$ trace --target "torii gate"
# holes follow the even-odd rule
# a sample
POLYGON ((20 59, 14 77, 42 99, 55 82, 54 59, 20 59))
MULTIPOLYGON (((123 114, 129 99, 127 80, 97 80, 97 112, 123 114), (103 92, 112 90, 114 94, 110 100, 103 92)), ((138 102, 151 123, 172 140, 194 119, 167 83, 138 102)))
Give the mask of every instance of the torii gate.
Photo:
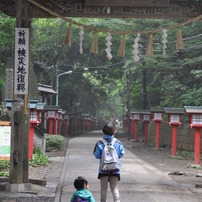
MULTIPOLYGON (((195 0, 188 1, 184 0, 157 0, 159 1, 147 0, 142 1, 136 0, 93 0, 17 0, 0 1, 0 11, 12 17, 16 17, 16 28, 27 28, 31 30, 31 18, 49 18, 54 17, 51 14, 36 6, 35 2, 57 13, 61 16, 68 17, 86 17, 109 18, 160 18, 183 19, 188 19, 196 17, 202 14, 202 2, 195 0)), ((22 103, 13 107, 14 111, 12 113, 12 121, 11 148, 9 185, 7 190, 22 191, 30 188, 28 181, 28 161, 29 147, 28 149, 29 142, 28 138, 29 118, 29 110, 27 105, 29 98, 29 90, 28 94, 23 96, 24 102, 23 101, 24 108, 22 107, 22 103), (16 136, 15 134, 19 132, 19 130, 21 135, 16 136), (20 184, 20 186, 16 186, 16 184, 20 184)), ((28 71, 30 68, 30 62, 28 62, 28 71)))

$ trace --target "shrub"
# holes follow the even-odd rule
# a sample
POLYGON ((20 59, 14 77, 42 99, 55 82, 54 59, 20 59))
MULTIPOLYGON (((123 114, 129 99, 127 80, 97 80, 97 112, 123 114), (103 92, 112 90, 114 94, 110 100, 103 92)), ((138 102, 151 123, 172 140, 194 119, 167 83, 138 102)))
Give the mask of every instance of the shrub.
POLYGON ((29 164, 34 167, 38 166, 47 165, 48 163, 48 156, 43 154, 40 148, 35 148, 34 147, 32 160, 29 161, 29 164))
POLYGON ((46 150, 51 150, 56 149, 61 150, 63 148, 64 144, 64 142, 65 138, 63 136, 59 135, 46 135, 46 150))
POLYGON ((9 175, 9 171, 8 171, 10 163, 11 162, 7 160, 4 160, 0 161, 0 176, 8 177, 9 175))
POLYGON ((3 169, 9 168, 10 163, 11 162, 7 160, 4 160, 0 161, 0 170, 3 169))
POLYGON ((0 171, 0 176, 7 177, 9 177, 9 171, 0 171))

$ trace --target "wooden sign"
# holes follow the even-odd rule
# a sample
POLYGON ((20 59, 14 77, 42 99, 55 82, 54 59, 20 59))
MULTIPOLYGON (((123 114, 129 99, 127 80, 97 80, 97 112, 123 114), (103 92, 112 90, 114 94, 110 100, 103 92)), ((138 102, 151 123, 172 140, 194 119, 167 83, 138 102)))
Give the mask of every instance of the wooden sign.
POLYGON ((29 57, 29 29, 27 28, 16 28, 15 31, 15 69, 14 88, 14 93, 17 94, 25 95, 28 94, 28 75, 29 57))
POLYGON ((101 0, 86 0, 85 2, 85 6, 109 6, 118 7, 122 6, 127 7, 169 7, 170 5, 170 0, 101 0))

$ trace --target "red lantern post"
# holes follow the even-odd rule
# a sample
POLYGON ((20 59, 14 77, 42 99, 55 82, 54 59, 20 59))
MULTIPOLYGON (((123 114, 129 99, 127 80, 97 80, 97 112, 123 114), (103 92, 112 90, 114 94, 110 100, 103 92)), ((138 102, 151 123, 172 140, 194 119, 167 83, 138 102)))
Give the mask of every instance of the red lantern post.
POLYGON ((172 155, 175 156, 176 156, 176 148, 177 132, 177 127, 181 125, 181 115, 185 114, 184 109, 182 108, 163 108, 165 109, 165 113, 168 114, 169 118, 168 125, 171 126, 172 126, 172 155))
POLYGON ((84 132, 86 132, 87 131, 88 121, 89 114, 82 114, 83 120, 83 124, 84 132))
POLYGON ((140 114, 142 114, 142 121, 144 122, 145 130, 145 140, 144 141, 146 145, 147 143, 148 129, 148 124, 150 121, 150 113, 151 115, 150 111, 148 111, 144 110, 146 111, 141 111, 140 114))
POLYGON ((125 131, 126 127, 126 117, 124 117, 123 120, 123 128, 125 131))
POLYGON ((49 134, 52 135, 53 133, 53 121, 54 123, 54 132, 56 135, 56 124, 57 114, 56 112, 58 111, 58 107, 53 105, 46 105, 44 109, 46 111, 47 117, 46 117, 49 122, 49 134))
POLYGON ((91 117, 88 117, 87 121, 88 123, 88 131, 91 131, 91 117))
POLYGON ((138 122, 140 120, 140 116, 139 112, 135 111, 132 111, 131 114, 132 114, 132 118, 135 123, 135 128, 134 137, 134 141, 137 141, 137 136, 138 122))
POLYGON ((189 127, 195 129, 195 164, 200 164, 200 131, 202 127, 202 107, 200 106, 185 106, 185 108, 186 114, 190 116, 190 123, 189 127))
POLYGON ((33 154, 33 148, 34 132, 34 125, 38 125, 40 122, 37 115, 36 106, 38 102, 38 100, 30 100, 30 124, 29 139, 29 158, 31 161, 33 154))
POLYGON ((133 116, 131 114, 130 119, 130 129, 131 139, 133 139, 133 116))
POLYGON ((153 120, 156 124, 156 145, 155 145, 158 150, 159 147, 159 128, 160 124, 163 120, 163 115, 164 109, 156 108, 150 108, 150 112, 154 113, 153 114, 153 120))
POLYGON ((64 114, 62 110, 63 109, 59 109, 58 114, 58 133, 60 136, 61 132, 61 123, 63 119, 63 114, 64 114))
POLYGON ((55 136, 57 133, 57 129, 58 115, 58 110, 55 110, 54 121, 54 132, 55 136))
POLYGON ((77 132, 80 133, 81 133, 82 129, 81 131, 81 113, 78 112, 76 115, 77 123, 77 132))
POLYGON ((67 136, 68 127, 69 115, 70 114, 66 113, 64 114, 65 126, 65 136, 67 136))

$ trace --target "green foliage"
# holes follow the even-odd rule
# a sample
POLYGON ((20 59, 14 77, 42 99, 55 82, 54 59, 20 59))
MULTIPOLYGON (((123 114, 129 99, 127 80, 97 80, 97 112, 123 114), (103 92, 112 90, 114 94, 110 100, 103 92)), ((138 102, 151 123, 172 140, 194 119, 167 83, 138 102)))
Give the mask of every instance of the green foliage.
POLYGON ((46 151, 47 149, 49 150, 56 149, 61 150, 63 148, 64 144, 64 142, 65 138, 63 136, 59 135, 50 135, 46 134, 46 151))
POLYGON ((186 159, 194 159, 195 156, 194 152, 185 151, 182 151, 178 152, 178 155, 186 159))
POLYGON ((170 158, 179 160, 183 160, 184 158, 181 156, 175 155, 177 156, 169 156, 170 158))
POLYGON ((193 160, 195 155, 194 152, 191 152, 183 150, 184 151, 178 151, 176 156, 170 156, 170 158, 181 160, 190 159, 188 160, 192 159, 193 160))
MULTIPOLYGON (((127 90, 131 91, 130 99, 131 109, 142 108, 142 70, 146 68, 147 104, 147 108, 159 106, 164 107, 182 107, 185 105, 201 105, 201 65, 202 58, 201 53, 200 35, 202 30, 200 22, 194 22, 186 26, 182 27, 182 31, 184 40, 185 54, 181 55, 176 54, 175 48, 176 44, 177 29, 168 30, 166 56, 162 56, 162 33, 156 33, 153 35, 154 43, 154 57, 145 57, 145 51, 148 40, 148 35, 141 35, 139 43, 140 44, 139 51, 140 61, 134 62, 132 53, 135 36, 126 36, 125 58, 118 58, 117 54, 122 36, 120 35, 112 35, 112 41, 111 51, 113 58, 109 61, 106 57, 106 33, 99 33, 99 51, 98 55, 90 54, 90 48, 93 38, 94 32, 84 29, 83 54, 79 54, 79 27, 72 24, 72 43, 71 47, 64 46, 64 40, 69 24, 61 19, 33 19, 32 25, 33 29, 32 51, 33 55, 33 66, 39 82, 56 87, 56 75, 69 70, 73 70, 73 74, 60 77, 59 84, 59 104, 65 111, 80 111, 84 113, 89 113, 95 116, 103 113, 108 110, 111 116, 118 116, 120 119, 124 113, 128 97, 127 90), (129 70, 130 77, 130 88, 127 87, 126 74, 129 70)), ((152 19, 105 19, 75 18, 74 20, 94 27, 108 30, 141 31, 151 30, 166 27, 178 23, 177 21, 160 19, 156 20, 152 19)), ((15 21, 2 15, 0 21, 1 32, 5 39, 1 41, 6 50, 10 50, 13 42, 14 36, 11 30, 15 21), (11 28, 6 25, 10 24, 11 28)), ((0 65, 3 69, 4 62, 1 61, 0 65)), ((0 84, 5 83, 0 79, 0 84)))
POLYGON ((0 170, 4 169, 9 168, 10 162, 11 161, 5 160, 1 160, 0 163, 0 170))
POLYGON ((5 103, 1 102, 3 103, 0 103, 0 120, 3 121, 10 121, 11 115, 10 111, 6 108, 5 103))
POLYGON ((9 50, 10 48, 14 46, 14 33, 15 23, 15 19, 9 17, 1 13, 0 16, 0 35, 2 40, 0 42, 1 52, 2 50, 6 51, 4 50, 9 50))
POLYGON ((0 176, 8 177, 9 175, 9 171, 8 171, 10 163, 11 162, 7 160, 4 160, 0 161, 0 176))
POLYGON ((9 177, 9 171, 0 171, 0 176, 7 177, 9 177))
POLYGON ((43 154, 40 148, 34 148, 33 153, 33 155, 32 160, 29 161, 29 165, 33 166, 34 167, 45 165, 49 164, 48 163, 48 156, 43 154))

